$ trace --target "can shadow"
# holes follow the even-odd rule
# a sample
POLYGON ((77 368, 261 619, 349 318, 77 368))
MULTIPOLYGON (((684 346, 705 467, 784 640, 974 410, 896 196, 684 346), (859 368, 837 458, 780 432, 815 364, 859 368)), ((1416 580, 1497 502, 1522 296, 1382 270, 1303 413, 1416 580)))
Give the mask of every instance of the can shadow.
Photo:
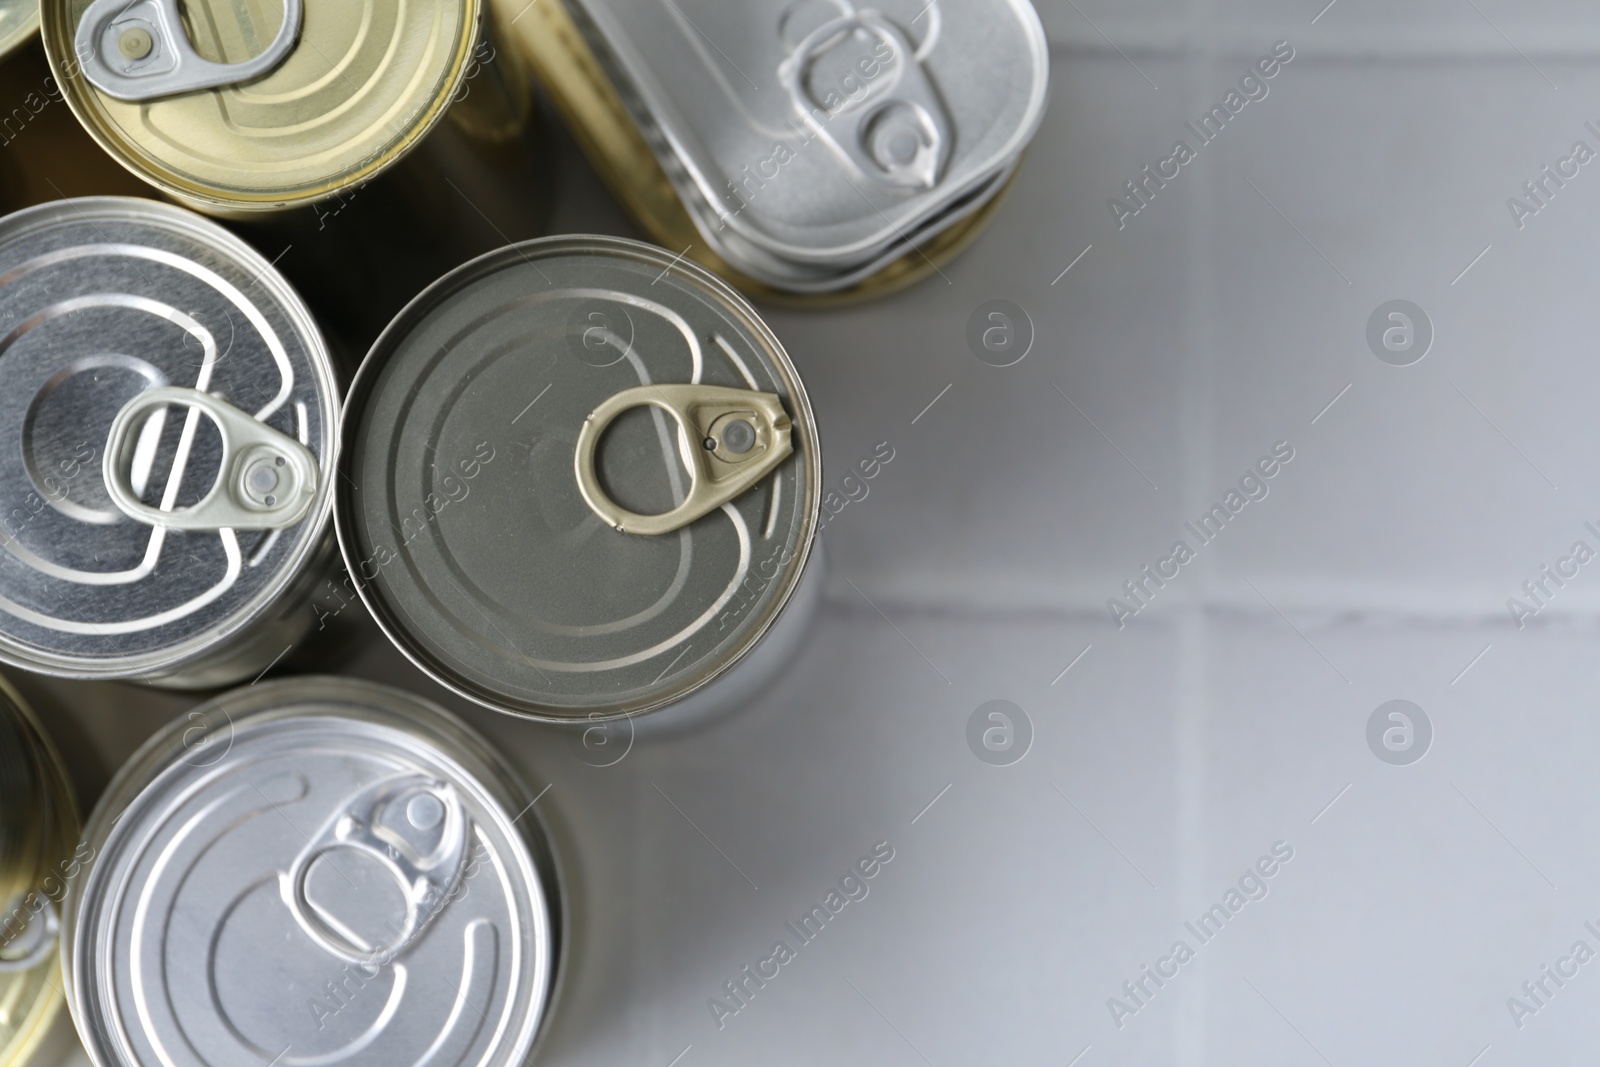
POLYGON ((396 165, 366 182, 319 203, 260 218, 225 223, 275 265, 311 308, 331 345, 345 381, 349 379, 381 331, 416 294, 460 264, 505 245, 547 235, 553 208, 555 173, 539 113, 533 110, 527 123, 509 135, 491 139, 469 132, 450 115, 396 165))
POLYGON ((62 681, 20 671, 7 671, 7 677, 32 708, 60 754, 70 776, 82 814, 86 818, 120 765, 148 738, 168 722, 206 698, 206 694, 163 690, 117 682, 62 681))

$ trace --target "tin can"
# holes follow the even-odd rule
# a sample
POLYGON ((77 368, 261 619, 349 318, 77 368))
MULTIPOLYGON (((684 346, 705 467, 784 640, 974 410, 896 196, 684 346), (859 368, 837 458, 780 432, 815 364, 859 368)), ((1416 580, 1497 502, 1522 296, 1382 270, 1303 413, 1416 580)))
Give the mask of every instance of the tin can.
MULTIPOLYGON (((513 25, 516 40, 603 175, 652 234, 753 292, 852 297, 874 295, 929 274, 968 243, 994 210, 1044 112, 1049 60, 1042 27, 1027 0, 895 0, 866 9, 844 0, 768 1, 735 6, 638 4, 622 0, 570 0, 532 8, 513 25)), ((491 0, 503 12, 519 5, 513 0, 491 0)))
POLYGON ((281 655, 308 625, 307 599, 332 558, 331 509, 340 412, 328 351, 307 310, 270 264, 226 230, 185 210, 149 201, 109 197, 68 200, 27 209, 0 220, 0 318, 8 388, 0 398, 0 484, 7 509, 0 527, 0 660, 44 673, 77 678, 123 678, 181 687, 215 686, 257 674, 281 655))
POLYGON ((710 706, 749 683, 747 671, 732 672, 770 632, 803 630, 802 612, 787 613, 808 571, 819 515, 821 472, 816 423, 800 377, 776 337, 736 293, 697 266, 654 246, 615 238, 578 236, 529 241, 476 259, 426 289, 390 324, 362 365, 348 396, 336 523, 350 584, 397 647, 438 682, 485 707, 534 719, 571 723, 641 714, 695 696, 710 706))
POLYGON ((564 916, 560 883, 539 814, 518 779, 483 740, 439 707, 397 690, 349 679, 307 677, 248 686, 217 698, 157 734, 120 770, 92 815, 84 839, 98 852, 94 867, 69 890, 63 920, 63 967, 70 1007, 85 1045, 97 1067, 182 1063, 226 1067, 247 1063, 522 1065, 534 1045, 557 985, 564 916))
POLYGON ((40 1044, 62 1005, 58 949, 59 911, 68 884, 82 872, 83 855, 77 852, 79 821, 73 791, 58 755, 25 702, 4 679, 0 679, 0 1058, 0 1067, 21 1067, 40 1044))
POLYGON ((279 0, 257 4, 194 0, 180 9, 177 0, 44 0, 40 17, 49 61, 72 109, 96 140, 139 177, 187 206, 214 214, 245 214, 313 203, 352 188, 392 165, 441 120, 471 66, 480 20, 479 0, 408 4, 364 0, 279 0))
POLYGON ((39 25, 39 0, 0 0, 0 60, 33 39, 39 25))

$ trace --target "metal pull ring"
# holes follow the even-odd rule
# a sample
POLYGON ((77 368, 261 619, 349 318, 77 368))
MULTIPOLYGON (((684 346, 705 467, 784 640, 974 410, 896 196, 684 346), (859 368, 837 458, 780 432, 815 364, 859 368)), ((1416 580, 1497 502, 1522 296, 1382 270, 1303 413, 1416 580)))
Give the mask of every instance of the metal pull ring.
POLYGON ((283 529, 299 523, 311 509, 320 482, 317 458, 306 446, 213 395, 192 388, 168 386, 145 390, 125 404, 113 421, 104 455, 103 480, 113 503, 129 518, 148 525, 178 530, 283 529), (144 504, 131 485, 131 471, 144 423, 149 413, 170 405, 196 408, 212 418, 220 433, 223 453, 218 478, 204 498, 189 508, 163 510, 144 504))
MULTIPOLYGON (((54 904, 41 894, 44 906, 29 920, 16 939, 25 943, 25 950, 22 955, 14 957, 0 955, 0 974, 23 972, 31 970, 48 959, 56 947, 59 935, 59 920, 54 904), (35 924, 43 922, 43 926, 35 931, 35 924)), ((6 912, 10 917, 22 911, 29 898, 25 895, 17 900, 6 912)))
POLYGON ((245 82, 265 75, 278 67, 293 49, 302 23, 302 0, 284 0, 283 23, 271 44, 259 55, 239 63, 216 63, 199 56, 183 28, 177 0, 97 0, 86 9, 75 34, 74 46, 84 74, 92 85, 114 98, 127 101, 143 101, 176 94, 245 82))
POLYGON ((950 153, 952 140, 947 114, 912 46, 900 29, 877 12, 862 10, 832 19, 807 35, 778 67, 779 80, 807 125, 834 149, 861 177, 895 188, 934 188, 950 153), (817 102, 806 86, 807 75, 815 60, 837 42, 858 31, 864 31, 891 49, 893 78, 885 87, 868 86, 867 100, 858 104, 846 102, 836 112, 817 102))
POLYGON ((680 529, 750 489, 793 452, 791 420, 777 395, 733 388, 698 385, 646 385, 621 391, 600 404, 586 419, 578 435, 575 463, 579 491, 592 510, 618 532, 659 535, 680 529), (669 412, 692 443, 687 458, 691 485, 685 500, 671 511, 657 515, 642 515, 622 508, 610 499, 600 484, 594 465, 598 442, 612 422, 625 411, 648 405, 669 412))
POLYGON ((280 875, 280 894, 301 928, 327 952, 349 963, 380 966, 398 957, 416 940, 449 901, 466 868, 471 827, 458 793, 450 784, 413 774, 376 783, 352 797, 296 858, 289 871, 280 875), (369 946, 307 895, 307 883, 314 861, 337 850, 355 850, 378 862, 394 879, 406 903, 406 918, 387 943, 369 946))

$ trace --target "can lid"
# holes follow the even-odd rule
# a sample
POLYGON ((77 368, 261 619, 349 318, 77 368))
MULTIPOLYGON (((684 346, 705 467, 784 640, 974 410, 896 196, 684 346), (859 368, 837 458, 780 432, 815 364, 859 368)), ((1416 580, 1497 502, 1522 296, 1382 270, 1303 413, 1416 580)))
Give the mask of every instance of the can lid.
POLYGON ((69 996, 84 1041, 98 1064, 381 1063, 522 1064, 534 1041, 554 985, 559 895, 542 872, 544 837, 520 790, 483 743, 440 709, 394 689, 330 678, 294 679, 236 690, 178 721, 140 750, 114 781, 86 833, 100 851, 83 884, 69 892, 63 953, 69 996))
POLYGON ((377 0, 291 1, 243 4, 225 0, 186 0, 179 18, 177 0, 43 0, 41 15, 48 57, 70 105, 94 137, 132 172, 191 205, 207 209, 245 211, 314 202, 363 182, 403 155, 440 118, 466 74, 480 19, 480 0, 395 4, 377 0), (213 84, 232 73, 240 80, 213 84), (161 92, 144 100, 126 96, 161 92))
MULTIPOLYGON (((688 247, 687 256, 746 293, 766 301, 803 306, 835 306, 883 296, 912 285, 933 274, 970 244, 998 209, 1015 172, 963 218, 935 234, 915 238, 902 255, 859 280, 836 277, 806 284, 807 293, 798 293, 792 275, 759 280, 740 249, 710 243, 711 235, 732 237, 731 229, 718 230, 714 212, 701 206, 704 198, 681 182, 676 188, 665 172, 663 162, 619 94, 619 88, 580 31, 567 5, 536 4, 508 23, 505 34, 536 71, 553 104, 565 116, 602 180, 656 242, 668 248, 688 247)), ((518 15, 519 0, 492 0, 509 20, 518 15)))
POLYGON ((704 685, 747 654, 787 604, 809 556, 820 502, 820 453, 813 414, 798 374, 775 337, 744 300, 706 272, 656 247, 612 237, 548 238, 502 249, 463 266, 422 293, 382 334, 351 386, 336 519, 351 580, 391 639, 422 668, 458 693, 498 710, 553 721, 613 717, 660 708, 704 685))
POLYGON ((0 518, 0 658, 32 669, 80 677, 131 677, 175 668, 236 637, 280 598, 324 542, 331 506, 339 411, 328 350, 300 299, 265 260, 227 231, 187 211, 145 200, 88 197, 29 208, 0 222, 0 344, 9 386, 0 397, 0 489, 8 509, 0 518))
POLYGON ((1013 165, 1043 119, 1049 73, 1047 42, 1037 15, 1027 0, 886 0, 859 7, 851 0, 759 0, 737 5, 701 0, 655 5, 615 0, 575 0, 591 39, 602 53, 683 200, 705 204, 707 218, 691 210, 708 241, 729 228, 747 245, 803 268, 848 269, 874 260, 954 203, 988 186, 1013 165))

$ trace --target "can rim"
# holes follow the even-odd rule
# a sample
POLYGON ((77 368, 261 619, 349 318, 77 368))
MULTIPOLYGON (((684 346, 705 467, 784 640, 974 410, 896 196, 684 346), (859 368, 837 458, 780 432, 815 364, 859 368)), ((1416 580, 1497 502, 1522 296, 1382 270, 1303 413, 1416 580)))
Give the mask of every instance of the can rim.
POLYGON ((705 689, 741 661, 763 640, 791 601, 812 558, 822 501, 822 458, 816 419, 802 378, 782 344, 754 307, 735 289, 695 262, 647 242, 599 234, 568 234, 516 243, 485 253, 453 269, 420 292, 386 325, 362 362, 347 391, 341 424, 343 437, 338 460, 339 479, 356 485, 350 466, 355 437, 364 424, 360 415, 386 366, 388 354, 445 298, 516 259, 529 262, 570 251, 609 251, 647 257, 667 269, 681 273, 742 318, 776 355, 794 406, 793 422, 807 447, 799 449, 808 472, 804 517, 797 547, 782 586, 741 646, 688 686, 633 703, 599 708, 531 703, 514 708, 458 678, 413 640, 407 628, 391 616, 371 583, 359 579, 353 490, 338 493, 333 518, 342 558, 359 598, 386 637, 410 662, 447 690, 481 707, 536 722, 563 724, 611 721, 660 710, 705 689))
POLYGON ((155 165, 134 139, 117 136, 90 108, 85 85, 72 45, 75 28, 68 26, 64 0, 40 0, 39 27, 49 68, 73 115, 101 149, 133 175, 163 193, 196 210, 225 215, 240 214, 249 216, 319 203, 368 182, 399 162, 439 124, 462 87, 483 31, 487 0, 459 0, 464 8, 463 25, 471 28, 461 36, 447 81, 402 140, 378 156, 365 159, 340 176, 287 195, 271 192, 252 194, 239 189, 226 194, 218 188, 184 180, 171 171, 155 165))
POLYGON ((534 914, 544 916, 549 961, 542 977, 542 999, 536 1024, 515 1062, 520 1062, 544 1038, 556 999, 566 980, 571 911, 564 869, 555 857, 551 822, 531 803, 528 788, 500 751, 453 713, 427 698, 395 687, 350 677, 314 675, 278 679, 231 690, 207 701, 150 736, 118 769, 83 826, 82 842, 94 848, 93 865, 81 881, 69 885, 62 907, 59 954, 65 1000, 89 1056, 98 1067, 107 1067, 101 1034, 85 1013, 85 979, 95 969, 79 957, 92 950, 87 941, 80 945, 79 924, 96 913, 87 888, 101 869, 105 848, 124 816, 162 777, 183 761, 173 750, 186 751, 183 739, 198 719, 221 713, 229 725, 269 726, 292 718, 329 719, 375 724, 405 733, 436 749, 446 761, 456 764, 501 807, 506 831, 524 846, 540 899, 534 902, 534 914), (295 705, 334 704, 353 713, 310 711, 295 705))
MULTIPOLYGON (((321 463, 324 475, 336 472, 342 427, 338 385, 328 344, 304 300, 268 260, 247 243, 212 220, 180 207, 137 197, 99 196, 52 201, 26 208, 0 218, 0 248, 17 238, 55 224, 72 211, 79 221, 109 216, 120 220, 149 221, 157 219, 205 242, 249 272, 277 303, 306 343, 306 358, 316 376, 319 396, 326 397, 325 411, 329 448, 321 463)), ((134 655, 93 659, 43 652, 0 633, 0 662, 51 676, 86 680, 144 678, 181 670, 235 639, 288 593, 321 546, 331 519, 335 494, 332 478, 318 490, 320 499, 302 522, 313 526, 262 589, 215 626, 179 645, 134 655)))
POLYGON ((944 213, 922 220, 921 228, 903 235, 887 249, 861 263, 845 265, 831 273, 808 277, 786 276, 756 258, 757 253, 771 255, 770 251, 756 247, 747 251, 739 250, 737 244, 718 234, 704 213, 706 206, 700 201, 684 203, 684 207, 695 227, 711 249, 727 261, 740 263, 740 270, 763 286, 782 288, 787 293, 803 296, 845 294, 886 272, 893 265, 906 259, 926 257, 925 248, 938 248, 935 244, 946 232, 957 231, 972 219, 987 220, 989 207, 997 203, 1015 176, 1019 161, 1009 165, 975 189, 969 189, 946 205, 944 213))

